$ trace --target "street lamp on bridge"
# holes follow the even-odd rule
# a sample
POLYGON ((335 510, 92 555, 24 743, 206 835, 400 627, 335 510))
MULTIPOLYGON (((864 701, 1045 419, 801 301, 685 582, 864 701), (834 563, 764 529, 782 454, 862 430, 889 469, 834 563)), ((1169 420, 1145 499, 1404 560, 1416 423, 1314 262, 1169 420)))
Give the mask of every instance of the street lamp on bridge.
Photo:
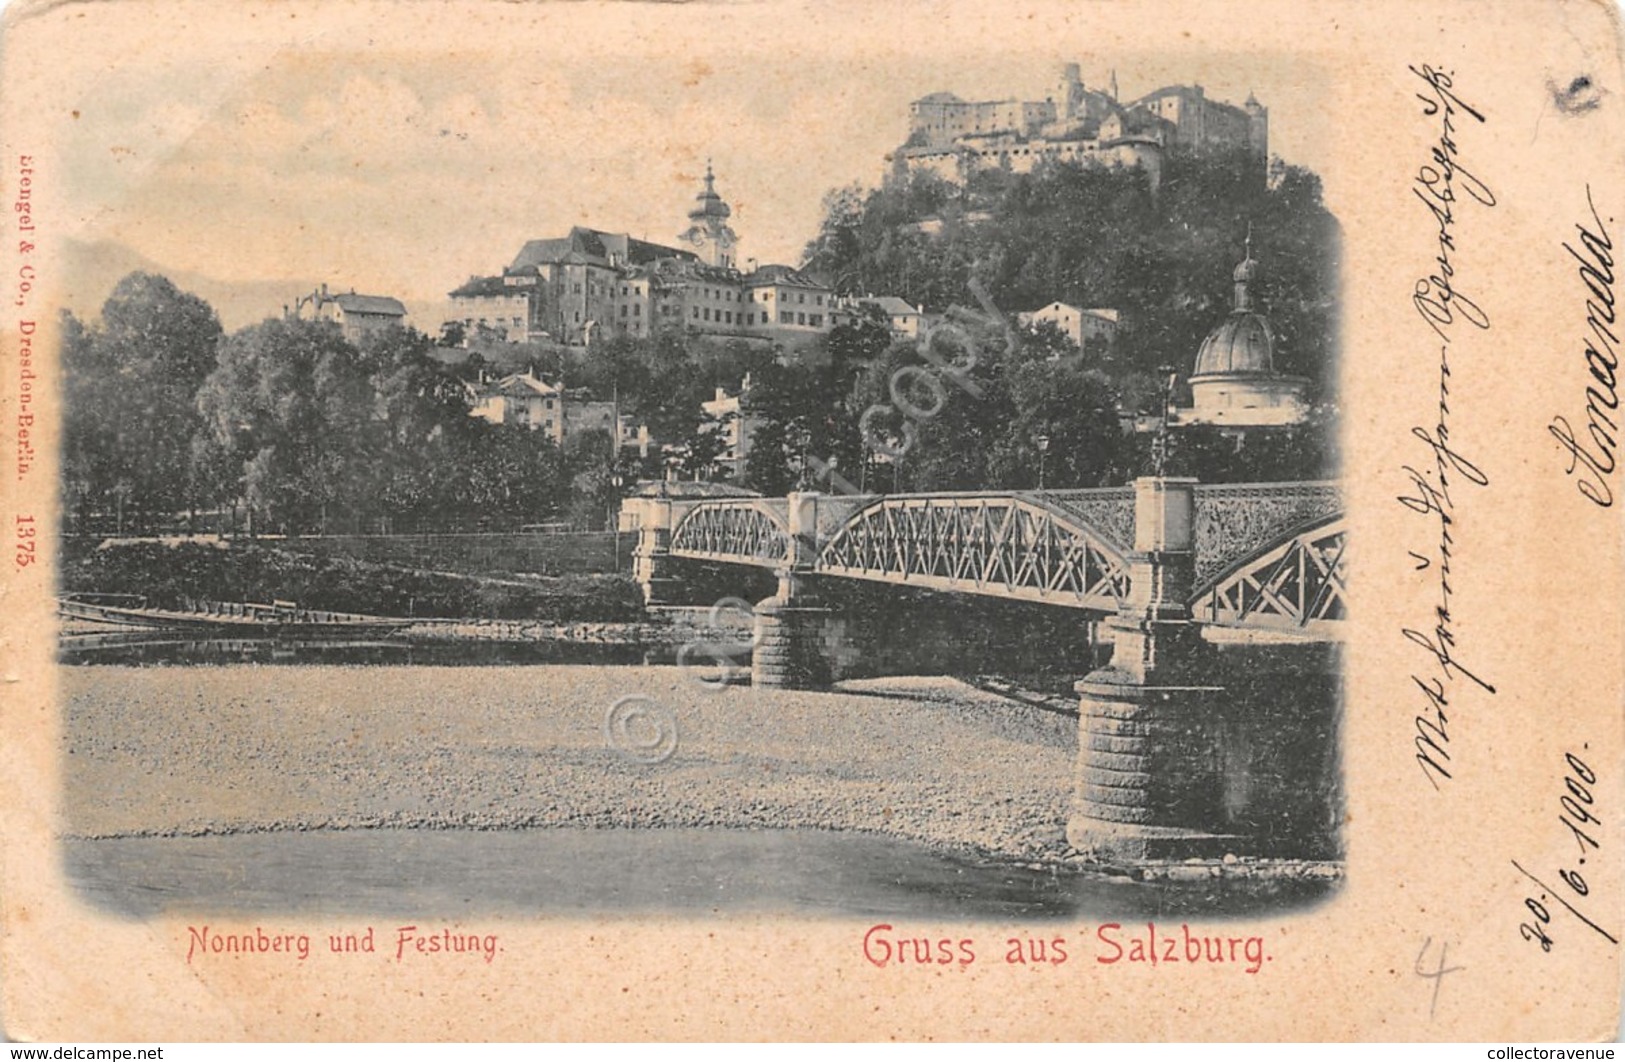
POLYGON ((1173 391, 1178 378, 1176 369, 1170 365, 1158 366, 1158 372, 1162 380, 1160 416, 1152 446, 1152 454, 1153 476, 1160 478, 1164 476, 1169 455, 1169 434, 1173 391))
POLYGON ((1039 491, 1044 490, 1045 482, 1045 461, 1050 441, 1049 435, 1038 435, 1035 440, 1040 456, 1040 472, 1038 486, 1039 491))

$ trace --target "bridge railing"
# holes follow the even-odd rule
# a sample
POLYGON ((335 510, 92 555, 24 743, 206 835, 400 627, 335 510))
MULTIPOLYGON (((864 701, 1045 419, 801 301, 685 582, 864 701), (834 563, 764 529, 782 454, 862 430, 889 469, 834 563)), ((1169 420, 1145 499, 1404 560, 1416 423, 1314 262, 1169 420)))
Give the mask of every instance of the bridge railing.
POLYGON ((1194 498, 1195 582, 1202 585, 1237 563, 1306 528, 1344 512, 1341 488, 1334 480, 1275 483, 1197 485, 1194 498))
MULTIPOLYGON (((1129 559, 1136 541, 1136 487, 1045 491, 974 491, 869 495, 796 494, 788 498, 729 498, 671 503, 672 553, 679 556, 770 567, 805 564, 833 575, 907 583, 1110 610, 1126 597, 1129 559)), ((1342 491, 1334 481, 1189 486, 1190 543, 1195 555, 1192 602, 1207 621, 1224 625, 1314 628, 1323 634, 1342 619, 1346 564, 1343 559, 1342 491)))

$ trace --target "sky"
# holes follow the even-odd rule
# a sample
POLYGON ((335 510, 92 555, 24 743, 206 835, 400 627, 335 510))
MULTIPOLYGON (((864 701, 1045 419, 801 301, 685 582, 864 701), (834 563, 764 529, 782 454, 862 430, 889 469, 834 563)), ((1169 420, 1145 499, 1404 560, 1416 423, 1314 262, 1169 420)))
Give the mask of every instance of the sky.
MULTIPOLYGON (((425 4, 410 9, 435 14, 409 26, 357 14, 408 10, 344 5, 345 19, 297 6, 241 7, 282 23, 268 30, 241 16, 188 35, 185 26, 154 26, 151 49, 133 43, 116 64, 87 64, 64 82, 57 138, 70 235, 108 269, 128 260, 256 293, 223 314, 230 328, 280 309, 269 294, 285 286, 284 302, 318 283, 403 298, 420 328, 436 330, 445 293, 472 275, 498 273, 527 239, 564 234, 574 223, 674 243, 710 159, 741 239, 740 260, 795 263, 818 227, 824 193, 849 183, 879 184, 886 154, 906 137, 908 102, 938 89, 969 98, 1045 98, 1065 61, 1081 62, 1085 83, 1101 88, 1114 69, 1125 101, 1168 83, 1202 83, 1213 98, 1239 104, 1251 90, 1271 111, 1272 152, 1317 170, 1327 154, 1322 81, 1308 60, 1195 50, 1151 54, 1101 45, 1090 20, 1070 13, 1052 32, 1027 28, 920 35, 920 22, 861 8, 767 3, 678 10, 667 5, 536 7, 488 4, 472 9, 425 4), (282 12, 313 11, 296 33, 282 12)), ((113 278, 100 278, 75 297, 93 311, 113 278)))

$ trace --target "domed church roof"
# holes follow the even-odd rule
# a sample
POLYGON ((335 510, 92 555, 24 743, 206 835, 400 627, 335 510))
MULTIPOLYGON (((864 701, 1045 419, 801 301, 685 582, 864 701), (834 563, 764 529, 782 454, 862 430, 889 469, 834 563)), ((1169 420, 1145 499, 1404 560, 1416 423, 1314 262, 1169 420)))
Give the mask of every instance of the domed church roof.
POLYGON ((695 207, 688 215, 691 220, 700 221, 710 218, 727 218, 731 216, 731 209, 714 189, 714 176, 710 163, 708 162, 704 190, 697 194, 695 207))
POLYGON ((1268 320, 1264 315, 1252 312, 1233 312, 1208 335, 1199 348, 1192 377, 1219 374, 1272 374, 1274 339, 1268 320))
POLYGON ((1234 271, 1234 307, 1229 315, 1210 332, 1199 348, 1192 376, 1273 374, 1274 334, 1267 317, 1253 308, 1247 285, 1257 279, 1258 266, 1251 256, 1249 235, 1247 255, 1234 271))

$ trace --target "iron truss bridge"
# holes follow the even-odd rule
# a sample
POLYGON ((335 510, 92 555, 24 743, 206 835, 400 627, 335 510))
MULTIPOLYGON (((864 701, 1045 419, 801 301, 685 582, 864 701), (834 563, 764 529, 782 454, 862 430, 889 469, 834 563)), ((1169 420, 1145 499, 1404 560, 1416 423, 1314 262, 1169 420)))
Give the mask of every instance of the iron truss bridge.
MULTIPOLYGON (((1128 600, 1135 513, 1134 490, 1126 487, 1093 490, 911 494, 876 496, 800 496, 809 509, 800 514, 793 532, 789 499, 749 498, 673 503, 671 555, 690 559, 778 568, 795 565, 816 574, 1043 603, 1104 613, 1117 612, 1128 600)), ((1336 484, 1323 482, 1196 486, 1194 501, 1195 590, 1189 604, 1197 621, 1216 626, 1278 630, 1327 640, 1339 638, 1346 618, 1346 532, 1342 497, 1336 484)))

